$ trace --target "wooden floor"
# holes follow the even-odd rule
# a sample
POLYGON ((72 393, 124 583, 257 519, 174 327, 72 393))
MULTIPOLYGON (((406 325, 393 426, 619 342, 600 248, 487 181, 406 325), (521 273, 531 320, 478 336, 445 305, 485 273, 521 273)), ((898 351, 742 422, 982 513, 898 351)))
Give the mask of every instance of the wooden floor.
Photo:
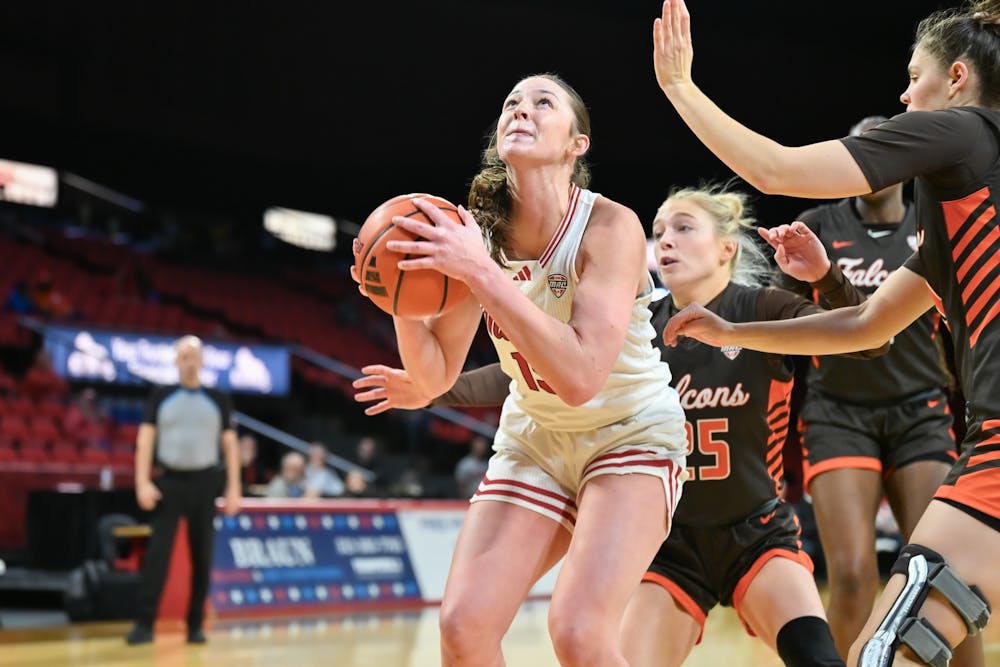
MULTIPOLYGON (((153 645, 129 647, 122 641, 129 624, 117 623, 79 624, 65 627, 27 630, 0 630, 0 665, 15 667, 188 667, 207 666, 264 667, 307 666, 368 667, 434 667, 438 665, 437 608, 430 608, 417 613, 344 616, 253 623, 216 623, 210 631, 207 646, 187 646, 179 628, 160 632, 153 645)), ((781 662, 761 642, 746 635, 732 609, 717 609, 710 615, 705 631, 705 639, 685 664, 694 667, 750 665, 756 667, 781 667, 781 662)), ((505 640, 504 645, 508 666, 557 667, 546 631, 547 602, 529 602, 522 608, 505 640)), ((987 630, 987 667, 1000 667, 1000 623, 995 623, 987 630)))

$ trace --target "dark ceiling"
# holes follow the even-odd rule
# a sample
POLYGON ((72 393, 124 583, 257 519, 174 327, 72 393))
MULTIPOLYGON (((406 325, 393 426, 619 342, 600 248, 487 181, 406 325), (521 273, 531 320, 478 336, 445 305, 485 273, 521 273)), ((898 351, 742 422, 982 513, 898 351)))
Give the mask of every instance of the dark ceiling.
MULTIPOLYGON (((3 3, 0 7, 0 157, 47 164, 75 172, 160 207, 207 209, 259 223, 259 208, 276 203, 361 220, 377 203, 399 192, 430 191, 460 202, 477 164, 483 138, 510 87, 524 74, 557 71, 578 89, 592 110, 594 189, 632 206, 647 223, 670 186, 729 177, 729 171, 696 142, 658 90, 651 68, 651 24, 659 9, 658 1, 574 2, 551 0, 428 0, 410 3, 332 1, 233 2, 3 3)), ((899 113, 908 52, 917 20, 945 3, 910 0, 820 2, 692 0, 696 80, 723 108, 751 127, 787 144, 840 136, 860 116, 899 113)), ((764 224, 783 222, 808 202, 762 197, 758 203, 764 224)))

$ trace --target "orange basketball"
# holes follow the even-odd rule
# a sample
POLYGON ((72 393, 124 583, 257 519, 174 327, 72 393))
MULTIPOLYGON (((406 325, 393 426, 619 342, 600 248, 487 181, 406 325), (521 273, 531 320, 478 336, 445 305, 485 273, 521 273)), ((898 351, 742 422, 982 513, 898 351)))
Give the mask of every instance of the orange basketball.
POLYGON ((457 207, 443 198, 421 193, 414 193, 394 197, 383 203, 370 214, 362 226, 357 237, 360 248, 355 260, 358 275, 369 298, 381 309, 390 314, 409 319, 422 319, 436 316, 448 311, 468 296, 469 290, 466 284, 432 269, 400 271, 397 264, 400 260, 411 258, 409 255, 388 250, 385 244, 391 240, 422 240, 392 222, 393 216, 404 216, 433 224, 412 202, 418 198, 426 199, 461 225, 457 207))

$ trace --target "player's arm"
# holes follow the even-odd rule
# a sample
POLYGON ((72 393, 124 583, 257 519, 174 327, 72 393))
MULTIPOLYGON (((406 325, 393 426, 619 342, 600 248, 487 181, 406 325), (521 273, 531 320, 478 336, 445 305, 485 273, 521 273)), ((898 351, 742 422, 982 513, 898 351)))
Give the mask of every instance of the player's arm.
POLYGON ((423 395, 434 396, 442 394, 452 386, 464 366, 467 355, 475 336, 482 313, 476 298, 471 295, 454 308, 435 318, 424 320, 410 320, 394 316, 393 320, 397 338, 398 351, 403 364, 415 386, 423 395))
MULTIPOLYGON (((413 201, 435 224, 428 224, 413 218, 394 217, 393 222, 424 240, 387 242, 388 249, 415 257, 398 262, 401 270, 432 268, 463 281, 540 378, 568 405, 579 405, 591 399, 604 384, 623 343, 639 281, 639 270, 647 277, 645 233, 633 211, 606 199, 596 200, 579 252, 584 259, 579 270, 581 277, 575 292, 571 321, 565 323, 544 312, 527 297, 490 258, 483 245, 481 233, 470 213, 460 206, 459 212, 465 224, 459 224, 421 199, 413 201)), ((449 378, 438 372, 439 383, 432 385, 414 373, 409 357, 403 359, 413 379, 428 394, 437 395, 450 388, 461 367, 457 367, 449 378)), ((440 358, 442 351, 420 349, 420 358, 440 358)))
POLYGON ((630 209, 606 199, 598 199, 594 206, 578 255, 578 282, 574 294, 570 320, 564 323, 544 312, 528 300, 511 280, 488 285, 478 281, 473 289, 487 310, 536 373, 567 405, 580 405, 591 399, 605 383, 623 344, 641 276, 647 276, 645 235, 638 219, 630 209))
POLYGON ((405 370, 381 365, 370 365, 362 369, 364 376, 353 381, 353 388, 362 390, 355 394, 355 400, 359 402, 375 403, 364 410, 367 415, 374 415, 393 409, 417 409, 432 406, 461 407, 484 407, 501 405, 508 395, 510 379, 502 370, 498 362, 478 369, 461 373, 450 390, 435 399, 421 392, 405 370))
MULTIPOLYGON (((780 288, 769 288, 762 291, 759 303, 758 321, 776 321, 803 317, 819 313, 828 312, 825 308, 799 295, 780 288)), ((813 285, 828 285, 829 292, 838 304, 832 308, 840 308, 858 304, 865 300, 865 295, 844 279, 836 267, 832 266, 827 276, 813 285)), ((878 357, 887 353, 892 345, 887 339, 881 346, 855 352, 844 353, 838 356, 863 359, 878 357)))
POLYGON ((654 69, 661 89, 684 121, 700 140, 731 169, 761 192, 811 198, 837 198, 867 193, 873 191, 863 173, 847 149, 838 141, 827 141, 799 147, 784 146, 747 128, 726 114, 695 85, 691 78, 693 54, 689 13, 683 0, 666 0, 663 4, 661 17, 655 20, 653 29, 654 69))
POLYGON ((148 511, 153 509, 161 496, 160 492, 152 481, 151 476, 153 460, 153 453, 156 436, 156 427, 151 423, 142 422, 139 427, 136 440, 135 465, 135 491, 138 504, 141 509, 148 511))
POLYGON ((892 274, 867 301, 857 306, 847 307, 789 320, 735 324, 725 321, 697 304, 692 304, 670 319, 664 331, 664 343, 675 346, 678 336, 686 335, 714 346, 734 345, 765 352, 798 355, 838 354, 876 348, 904 329, 934 305, 923 277, 904 266, 892 274))

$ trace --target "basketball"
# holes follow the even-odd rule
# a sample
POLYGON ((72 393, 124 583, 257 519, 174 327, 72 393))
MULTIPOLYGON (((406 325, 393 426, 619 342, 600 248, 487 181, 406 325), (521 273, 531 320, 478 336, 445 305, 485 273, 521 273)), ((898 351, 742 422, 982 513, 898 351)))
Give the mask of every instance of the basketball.
POLYGON ((468 296, 469 290, 466 284, 432 269, 401 271, 396 264, 410 255, 388 250, 385 243, 392 240, 409 241, 422 239, 393 224, 393 216, 404 216, 433 224, 412 202, 419 197, 432 203, 461 225, 457 207, 443 198, 421 193, 395 196, 377 207, 366 219, 357 236, 360 246, 355 259, 357 274, 370 300, 387 313, 407 319, 421 319, 438 316, 448 311, 468 296))

